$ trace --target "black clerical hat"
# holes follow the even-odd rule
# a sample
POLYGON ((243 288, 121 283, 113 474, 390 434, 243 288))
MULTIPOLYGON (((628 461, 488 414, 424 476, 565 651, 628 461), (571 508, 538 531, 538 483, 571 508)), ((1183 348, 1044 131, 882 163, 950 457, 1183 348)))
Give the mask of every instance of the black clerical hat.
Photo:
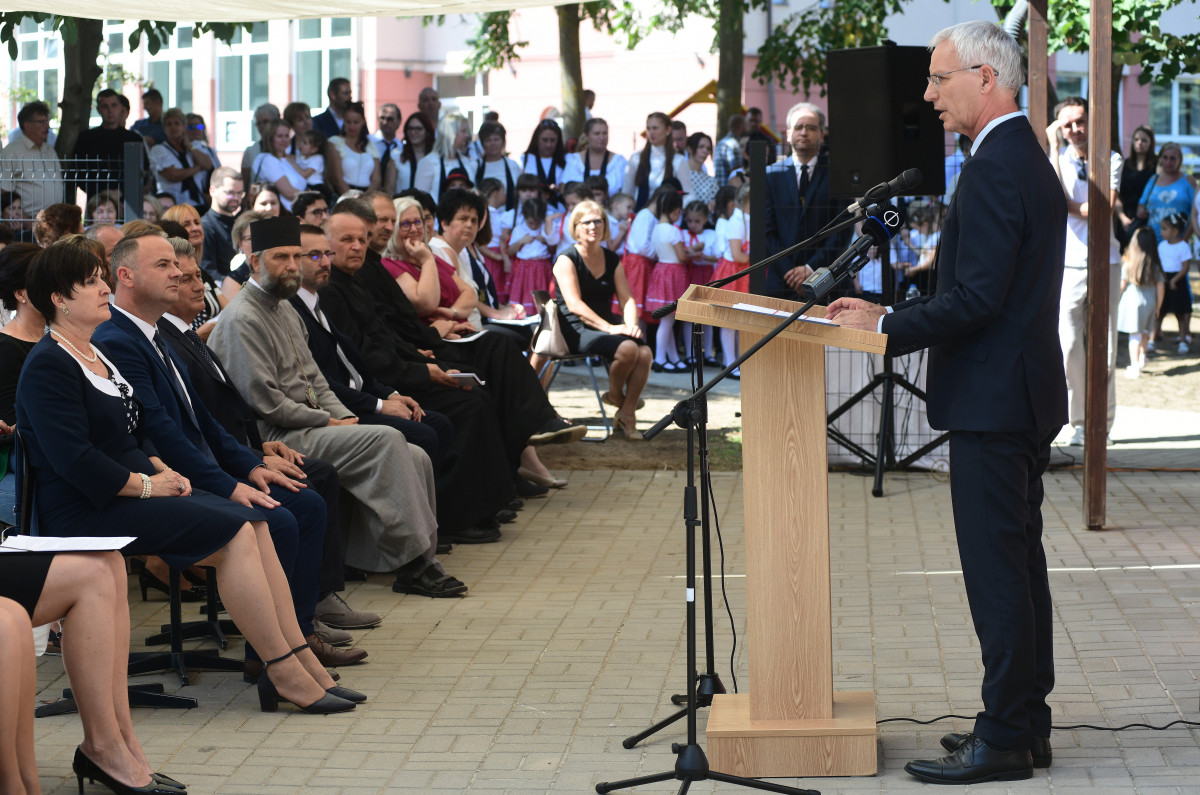
POLYGON ((268 218, 251 223, 249 229, 251 236, 251 250, 257 252, 265 251, 269 249, 287 246, 301 246, 300 227, 300 220, 294 216, 281 216, 268 218))

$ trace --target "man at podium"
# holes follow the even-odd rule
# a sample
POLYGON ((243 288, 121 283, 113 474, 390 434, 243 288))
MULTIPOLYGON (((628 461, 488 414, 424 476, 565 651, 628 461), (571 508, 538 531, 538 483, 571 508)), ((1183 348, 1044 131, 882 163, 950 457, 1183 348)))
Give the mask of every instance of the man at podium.
POLYGON ((973 143, 945 218, 935 267, 937 292, 886 308, 859 299, 842 298, 830 305, 828 316, 840 325, 886 333, 888 354, 899 355, 930 347, 927 384, 929 421, 933 428, 950 431, 952 502, 964 581, 984 663, 982 705, 972 734, 946 734, 941 743, 952 753, 940 759, 911 761, 904 769, 923 780, 946 785, 1024 779, 1051 763, 1051 712, 1045 700, 1053 685, 1052 614, 1042 533, 1043 474, 1048 464, 1050 444, 1067 418, 1065 378, 1057 328, 1065 240, 1066 198, 1027 119, 1018 111, 1016 96, 1024 80, 1020 50, 1010 36, 993 23, 974 21, 953 26, 934 35, 925 100, 932 102, 948 132, 965 134, 973 143))

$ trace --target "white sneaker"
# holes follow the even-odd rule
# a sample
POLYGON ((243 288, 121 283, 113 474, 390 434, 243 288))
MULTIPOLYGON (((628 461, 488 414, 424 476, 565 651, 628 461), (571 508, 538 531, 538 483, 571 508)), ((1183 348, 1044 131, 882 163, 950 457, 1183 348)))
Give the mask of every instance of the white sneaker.
POLYGON ((1141 373, 1141 368, 1131 365, 1125 369, 1126 378, 1131 379, 1136 379, 1140 377, 1141 373))
POLYGON ((1177 352, 1180 354, 1187 354, 1190 350, 1188 342, 1185 340, 1181 340, 1178 345, 1177 352))
POLYGON ((1068 443, 1071 446, 1083 446, 1085 439, 1085 431, 1083 426, 1076 426, 1073 434, 1068 443))

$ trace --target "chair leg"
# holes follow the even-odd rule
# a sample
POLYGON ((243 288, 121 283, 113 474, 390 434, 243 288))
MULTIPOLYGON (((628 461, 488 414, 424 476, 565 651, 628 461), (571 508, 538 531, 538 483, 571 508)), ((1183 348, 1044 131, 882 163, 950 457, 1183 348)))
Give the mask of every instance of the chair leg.
MULTIPOLYGON (((147 639, 148 646, 166 640, 170 645, 170 652, 131 654, 128 673, 132 675, 167 670, 176 671, 182 687, 190 683, 189 668, 228 671, 242 671, 242 662, 220 657, 216 650, 183 650, 182 641, 187 638, 211 634, 212 623, 207 621, 195 622, 188 628, 190 634, 185 634, 181 614, 180 573, 172 568, 169 573, 170 609, 170 624, 164 628, 165 635, 155 635, 147 639)), ((218 642, 225 641, 218 621, 216 628, 218 642)))
POLYGON ((594 366, 591 356, 585 360, 587 365, 588 370, 601 415, 605 431, 605 439, 612 435, 612 424, 609 419, 606 411, 605 406, 594 370, 594 366))

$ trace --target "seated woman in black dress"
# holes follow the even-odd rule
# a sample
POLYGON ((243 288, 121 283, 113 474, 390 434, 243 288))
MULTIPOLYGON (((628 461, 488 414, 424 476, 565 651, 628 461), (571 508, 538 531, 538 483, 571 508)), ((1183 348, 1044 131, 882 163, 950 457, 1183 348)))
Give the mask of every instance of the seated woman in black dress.
MULTIPOLYGON (((34 523, 40 535, 136 535, 125 553, 158 555, 176 570, 199 564, 215 567, 221 576, 223 602, 246 638, 268 662, 267 675, 259 679, 260 707, 273 712, 279 695, 311 712, 348 711, 362 695, 337 687, 310 650, 297 623, 290 590, 264 521, 258 511, 202 491, 193 492, 189 480, 166 466, 142 435, 139 404, 128 384, 104 354, 89 342, 96 327, 110 317, 109 291, 95 258, 80 249, 51 245, 32 261, 26 279, 27 298, 49 321, 49 334, 36 344, 26 361, 17 390, 17 422, 37 490, 34 523)), ((162 262, 163 278, 170 278, 174 264, 162 262)))
POLYGON ((611 359, 609 391, 603 396, 605 402, 616 407, 614 433, 631 440, 639 440, 643 437, 636 429, 636 410, 645 403, 639 399, 648 378, 652 356, 637 323, 638 310, 629 288, 619 256, 601 246, 608 239, 607 216, 602 207, 593 201, 583 201, 576 206, 569 219, 569 231, 577 242, 558 256, 552 268, 556 292, 561 300, 564 336, 572 351, 599 355, 611 359), (623 312, 623 320, 616 319, 611 311, 614 294, 623 312))
POLYGON ((49 623, 65 617, 72 630, 63 636, 63 660, 79 709, 85 735, 75 754, 72 766, 80 783, 86 778, 103 783, 115 792, 139 792, 172 795, 183 792, 185 786, 168 777, 153 772, 134 733, 128 700, 127 677, 130 626, 125 565, 121 553, 0 553, 0 697, 0 737, 8 740, 0 745, 0 792, 30 795, 40 792, 33 746, 33 727, 36 672, 31 626, 49 623))
POLYGON ((15 409, 15 396, 18 377, 27 354, 44 333, 44 319, 28 302, 25 292, 25 275, 28 265, 41 250, 35 243, 13 243, 0 250, 0 300, 5 310, 15 313, 11 320, 0 329, 0 434, 5 434, 5 438, 0 438, 0 520, 10 525, 15 523, 13 508, 16 498, 15 477, 9 457, 12 447, 7 435, 16 424, 15 409))

